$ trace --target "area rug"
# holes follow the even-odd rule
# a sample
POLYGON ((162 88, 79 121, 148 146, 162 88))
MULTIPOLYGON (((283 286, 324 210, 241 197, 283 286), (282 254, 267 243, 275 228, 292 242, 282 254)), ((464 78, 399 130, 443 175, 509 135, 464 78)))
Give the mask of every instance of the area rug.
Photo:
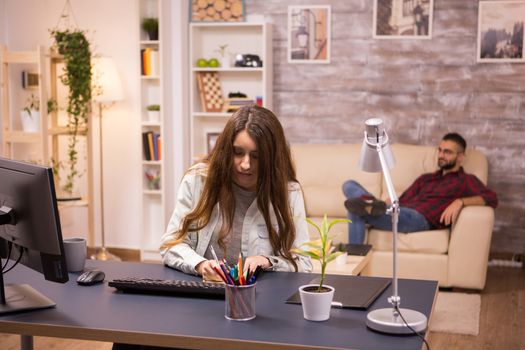
POLYGON ((479 321, 480 315, 481 299, 479 294, 472 294, 448 292, 439 292, 436 304, 430 324, 430 331, 436 332, 451 333, 470 335, 479 335, 479 321))

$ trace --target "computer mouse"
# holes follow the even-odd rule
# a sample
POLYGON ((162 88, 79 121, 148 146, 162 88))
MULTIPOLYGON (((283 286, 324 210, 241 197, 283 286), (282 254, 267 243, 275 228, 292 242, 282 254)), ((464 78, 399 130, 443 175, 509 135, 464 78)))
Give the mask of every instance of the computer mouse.
POLYGON ((93 269, 95 270, 88 270, 79 275, 77 279, 77 283, 81 285, 88 286, 96 284, 101 282, 104 281, 105 275, 104 271, 93 269))

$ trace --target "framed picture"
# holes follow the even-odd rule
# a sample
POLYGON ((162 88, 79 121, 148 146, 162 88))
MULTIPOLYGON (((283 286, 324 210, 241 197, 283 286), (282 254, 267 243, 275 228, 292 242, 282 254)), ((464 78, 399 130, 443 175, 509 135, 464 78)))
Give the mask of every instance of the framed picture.
POLYGON ((195 22, 214 22, 212 21, 219 22, 223 21, 230 22, 237 22, 245 20, 245 5, 244 0, 230 0, 226 1, 222 0, 190 0, 190 21, 195 22))
POLYGON ((373 37, 379 39, 431 39, 433 16, 433 0, 374 0, 373 21, 373 37))
POLYGON ((217 140, 220 134, 220 132, 207 132, 206 135, 206 139, 207 143, 206 146, 206 150, 208 154, 212 151, 215 146, 217 140))
POLYGON ((523 47, 524 41, 525 1, 482 1, 479 3, 478 22, 478 37, 477 62, 524 62, 523 47))
POLYGON ((37 89, 39 85, 39 76, 37 72, 34 72, 25 70, 23 71, 22 72, 22 87, 25 89, 37 89))
POLYGON ((323 5, 309 5, 305 6, 288 6, 288 63, 330 63, 331 31, 331 7, 323 5))

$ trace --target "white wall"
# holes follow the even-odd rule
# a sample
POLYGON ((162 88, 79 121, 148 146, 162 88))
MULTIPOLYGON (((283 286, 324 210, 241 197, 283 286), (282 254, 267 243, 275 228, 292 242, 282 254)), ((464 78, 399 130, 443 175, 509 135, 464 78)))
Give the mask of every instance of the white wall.
MULTIPOLYGON (((104 196, 106 243, 108 247, 140 248, 141 204, 141 152, 139 118, 139 48, 138 41, 140 29, 139 25, 137 1, 123 0, 70 0, 78 28, 89 31, 93 53, 112 57, 117 65, 122 81, 126 98, 104 112, 103 137, 104 155, 104 196)), ((52 42, 49 33, 49 29, 55 28, 66 0, 0 0, 0 43, 5 44, 9 50, 34 50, 37 45, 51 46, 52 42)), ((99 158, 94 154, 95 176, 94 180, 97 218, 94 222, 99 222, 99 187, 98 170, 99 158)), ((64 235, 82 233, 66 231, 74 230, 75 217, 63 217, 64 235)), ((100 227, 95 228, 96 245, 100 244, 100 227)), ((96 126, 93 131, 98 135, 96 126)), ((98 146, 98 137, 94 141, 98 146)), ((98 120, 95 112, 95 123, 98 120)))

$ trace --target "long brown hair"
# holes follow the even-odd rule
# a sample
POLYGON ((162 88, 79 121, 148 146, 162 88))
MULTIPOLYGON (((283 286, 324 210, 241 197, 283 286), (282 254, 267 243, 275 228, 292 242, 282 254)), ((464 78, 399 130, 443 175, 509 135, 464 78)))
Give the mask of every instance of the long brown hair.
POLYGON ((264 218, 269 235, 270 242, 275 254, 281 255, 291 263, 297 272, 297 265, 290 252, 296 235, 292 212, 289 203, 289 181, 297 182, 295 170, 291 158, 289 146, 286 141, 283 129, 277 117, 268 109, 254 105, 239 108, 229 120, 218 138, 215 146, 209 157, 209 164, 203 192, 196 207, 183 220, 182 227, 177 236, 176 243, 181 242, 190 231, 198 231, 202 229, 209 223, 213 208, 218 202, 222 220, 222 224, 219 234, 218 244, 225 250, 225 238, 232 230, 235 207, 235 200, 232 187, 233 152, 233 143, 239 132, 245 129, 257 145, 258 157, 257 204, 264 218), (278 231, 271 225, 271 208, 273 208, 277 223, 278 231))

